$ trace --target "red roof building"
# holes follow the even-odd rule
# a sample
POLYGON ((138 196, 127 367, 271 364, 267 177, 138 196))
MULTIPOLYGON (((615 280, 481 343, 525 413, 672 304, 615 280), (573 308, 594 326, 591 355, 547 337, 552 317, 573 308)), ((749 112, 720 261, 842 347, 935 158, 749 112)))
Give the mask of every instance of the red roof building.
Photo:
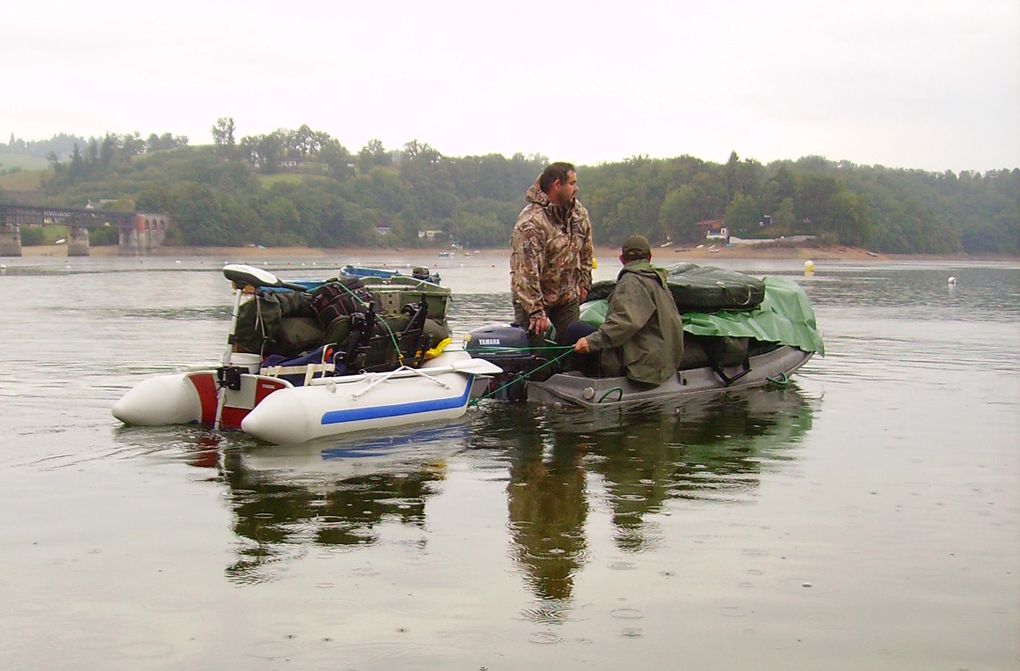
POLYGON ((729 241, 729 231, 725 224, 725 220, 721 219, 700 221, 694 225, 704 231, 706 239, 729 241))

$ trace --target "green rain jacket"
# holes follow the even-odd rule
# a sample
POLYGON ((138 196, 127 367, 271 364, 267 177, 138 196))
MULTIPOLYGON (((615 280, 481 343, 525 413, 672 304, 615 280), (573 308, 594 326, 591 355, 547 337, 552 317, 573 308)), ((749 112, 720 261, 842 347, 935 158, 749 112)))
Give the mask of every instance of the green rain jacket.
POLYGON ((666 286, 666 272, 654 267, 646 260, 628 262, 618 275, 617 284, 610 297, 606 319, 597 331, 587 337, 590 349, 599 353, 603 374, 609 376, 625 375, 630 380, 659 386, 677 372, 683 353, 683 328, 681 318, 671 293, 666 286))

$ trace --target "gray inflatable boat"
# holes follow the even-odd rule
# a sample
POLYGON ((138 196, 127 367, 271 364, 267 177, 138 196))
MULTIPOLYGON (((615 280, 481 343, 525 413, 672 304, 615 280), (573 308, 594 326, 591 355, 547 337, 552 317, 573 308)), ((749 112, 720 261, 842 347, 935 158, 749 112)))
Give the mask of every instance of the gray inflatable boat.
MULTIPOLYGON (((499 366, 504 372, 490 379, 481 397, 502 400, 568 404, 584 408, 627 407, 644 403, 682 402, 687 399, 734 389, 746 389, 772 384, 785 385, 793 374, 818 353, 824 355, 824 347, 811 306, 802 288, 791 279, 766 277, 759 281, 764 288, 761 298, 752 309, 724 309, 712 312, 684 312, 684 359, 679 369, 661 385, 655 386, 633 382, 624 377, 591 377, 573 369, 570 355, 556 362, 544 354, 544 349, 531 347, 525 330, 515 325, 493 325, 473 330, 468 337, 465 347, 473 357, 485 359, 499 366)), ((605 316, 607 300, 601 299, 582 305, 581 320, 596 326, 605 316)))

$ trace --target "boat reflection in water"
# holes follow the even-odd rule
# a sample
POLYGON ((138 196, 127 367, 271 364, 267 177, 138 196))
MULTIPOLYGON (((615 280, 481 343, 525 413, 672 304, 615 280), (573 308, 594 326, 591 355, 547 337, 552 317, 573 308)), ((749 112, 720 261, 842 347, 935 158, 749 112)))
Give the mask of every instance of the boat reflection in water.
MULTIPOLYGON (((538 603, 525 616, 541 621, 560 621, 570 609, 575 580, 595 548, 608 542, 620 553, 637 553, 656 548, 666 540, 658 515, 699 506, 738 505, 752 498, 762 473, 795 458, 795 446, 810 429, 815 404, 793 386, 783 389, 755 390, 689 401, 681 407, 657 405, 597 413, 523 404, 486 403, 459 423, 394 432, 383 437, 358 435, 294 446, 263 445, 237 433, 221 437, 197 429, 184 453, 191 464, 217 471, 216 479, 225 485, 237 540, 236 559, 227 569, 228 578, 241 584, 274 580, 282 562, 303 557, 314 547, 343 552, 376 544, 393 533, 404 547, 425 546, 430 533, 426 524, 426 503, 435 497, 464 497, 465 488, 445 486, 450 461, 457 462, 456 478, 481 483, 506 481, 508 554, 538 603)), ((455 500, 429 510, 447 516, 475 508, 471 500, 455 500)), ((470 565, 474 540, 463 540, 464 565, 470 565)), ((165 444, 166 436, 159 434, 144 442, 165 444)), ((131 433, 135 445, 142 435, 131 433)))
MULTIPOLYGON (((663 405, 597 414, 551 409, 541 413, 514 405, 489 406, 487 423, 513 427, 497 440, 504 446, 511 479, 507 487, 511 552, 539 603, 527 615, 539 621, 561 621, 568 611, 575 577, 588 560, 589 544, 584 528, 593 509, 608 509, 614 544, 621 552, 641 552, 658 545, 654 524, 646 521, 649 516, 663 511, 670 501, 689 499, 704 502, 739 502, 748 498, 764 469, 795 458, 791 449, 811 428, 813 405, 794 387, 781 390, 756 390, 696 400, 679 408, 663 405)), ((471 447, 496 447, 492 437, 474 433, 471 447)))
POLYGON ((258 445, 248 449, 223 451, 222 480, 228 485, 235 532, 241 542, 237 561, 226 570, 230 579, 248 584, 272 579, 270 564, 304 555, 308 546, 367 546, 377 541, 379 526, 392 521, 419 529, 424 528, 426 499, 435 493, 435 485, 446 478, 446 459, 455 452, 464 449, 468 427, 461 423, 429 429, 395 432, 380 438, 357 436, 292 446, 258 445))

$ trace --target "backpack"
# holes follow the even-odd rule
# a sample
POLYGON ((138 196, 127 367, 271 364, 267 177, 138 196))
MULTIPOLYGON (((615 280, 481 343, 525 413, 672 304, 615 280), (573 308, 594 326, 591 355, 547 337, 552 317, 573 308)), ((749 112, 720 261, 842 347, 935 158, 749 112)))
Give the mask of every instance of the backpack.
POLYGON ((310 304, 317 320, 323 328, 328 328, 336 319, 359 312, 366 312, 372 301, 372 295, 364 286, 361 280, 357 278, 331 280, 315 290, 310 304))

